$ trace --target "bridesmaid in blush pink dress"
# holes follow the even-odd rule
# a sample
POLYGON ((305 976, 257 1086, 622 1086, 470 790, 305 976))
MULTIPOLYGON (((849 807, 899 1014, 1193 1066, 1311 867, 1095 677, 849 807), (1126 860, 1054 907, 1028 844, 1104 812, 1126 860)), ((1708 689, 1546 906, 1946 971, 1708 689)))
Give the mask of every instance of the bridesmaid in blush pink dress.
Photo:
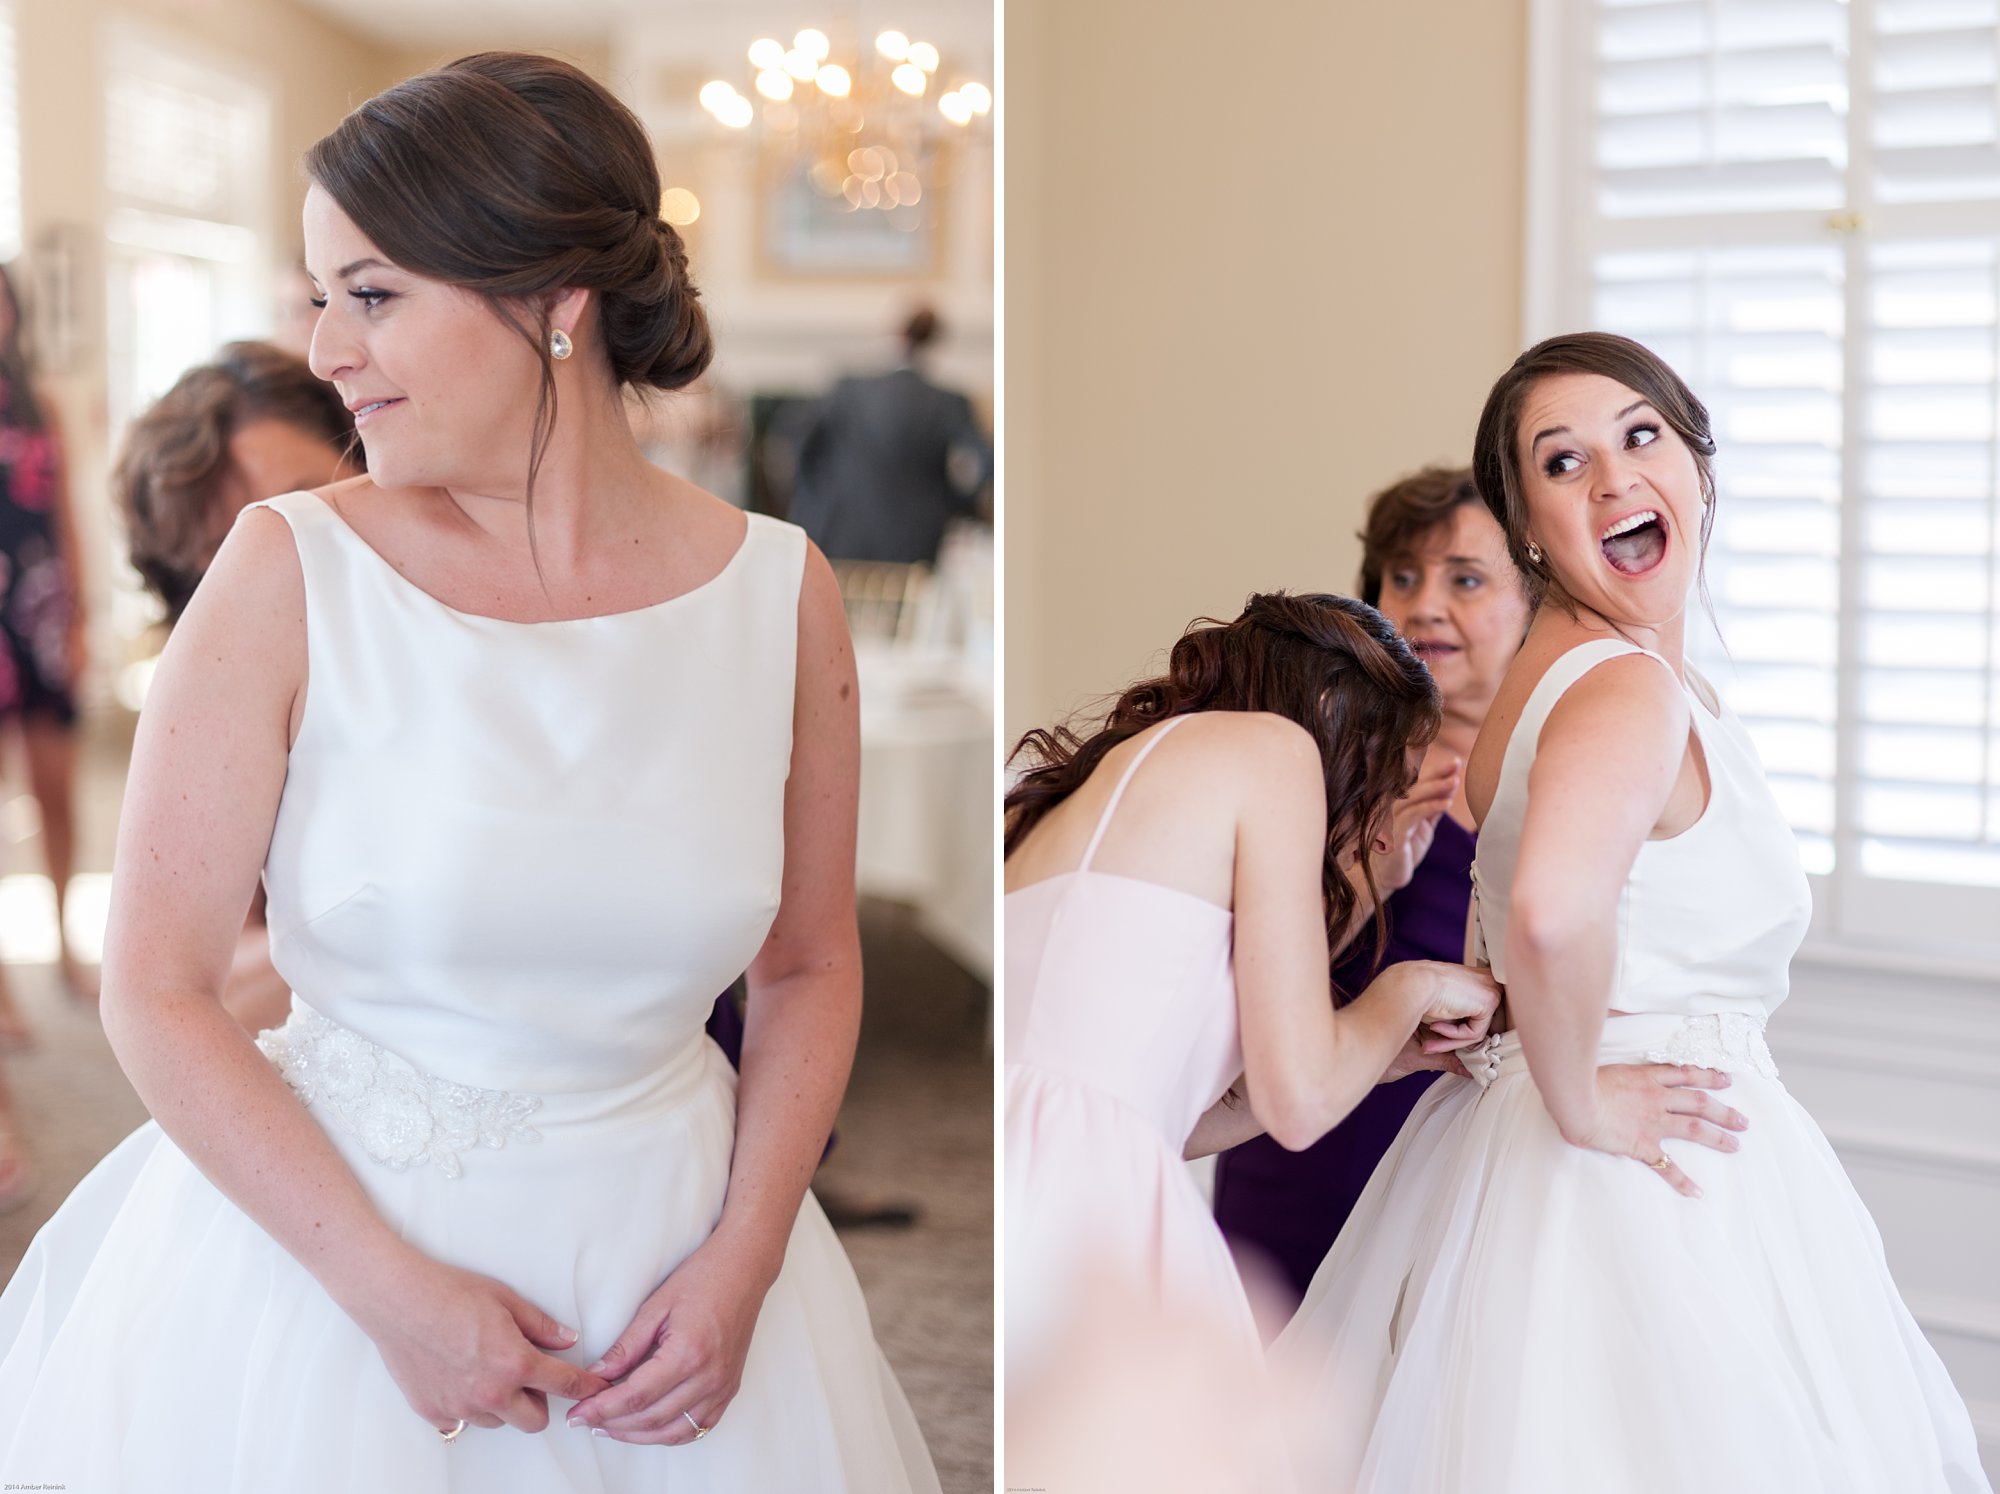
MULTIPOLYGON (((1437 693, 1423 665, 1372 608, 1342 597, 1263 595, 1231 624, 1197 623, 1174 647, 1167 676, 1132 686, 1087 739, 1066 730, 1031 733, 1021 746, 1039 759, 1008 798, 1006 929, 1006 1328, 1010 1398, 1080 1349, 1093 1283, 1109 1280, 1162 1318, 1210 1325, 1228 1374, 1251 1373, 1262 1354, 1236 1268, 1182 1158, 1264 1128, 1293 1149, 1319 1138, 1381 1079, 1450 1062, 1417 1037, 1442 1050, 1482 1035, 1496 998, 1489 980, 1460 966, 1411 961, 1385 973, 1336 1017, 1329 956, 1359 921, 1357 848, 1382 831, 1438 723, 1437 693)), ((1010 1481, 1063 1486, 1062 1469, 1010 1467, 1010 1481)))

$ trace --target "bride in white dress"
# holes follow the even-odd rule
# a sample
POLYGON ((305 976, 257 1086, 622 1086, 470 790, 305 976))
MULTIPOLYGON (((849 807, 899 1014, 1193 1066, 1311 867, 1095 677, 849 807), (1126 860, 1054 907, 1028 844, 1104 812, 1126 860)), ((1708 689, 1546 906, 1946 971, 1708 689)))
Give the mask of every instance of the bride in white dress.
POLYGON ((120 829, 102 1008, 112 1046, 154 1117, 90 1174, 38 1237, 0 1302, 0 1480, 70 1490, 341 1494, 357 1491, 936 1491, 937 1481, 839 1245, 806 1188, 842 1093, 858 1027, 860 982, 852 887, 858 752, 854 670, 832 573, 794 527, 739 512, 644 463, 624 421, 623 386, 681 387, 708 363, 708 333, 639 123, 585 74, 544 58, 488 53, 414 79, 361 107, 308 157, 307 260, 324 298, 311 361, 357 411, 372 475, 246 511, 172 638, 139 729, 120 829), (253 1045, 216 999, 261 866, 275 963, 297 992, 289 1021, 253 1045), (750 998, 740 1086, 702 1028, 715 993, 748 967, 750 998))
POLYGON ((1599 333, 1554 339, 1525 353, 1489 396, 1474 452, 1478 484, 1544 599, 1468 763, 1468 797, 1482 824, 1474 880, 1473 953, 1491 962, 1515 1028, 1462 1055, 1472 1077, 1440 1080, 1412 1113, 1272 1353, 1311 1389, 1299 1456, 1308 1488, 1352 1494, 1970 1494, 1987 1490, 1967 1412, 1890 1280, 1877 1232, 1822 1134, 1784 1088, 1763 1034, 1810 916, 1810 889, 1743 725, 1683 658, 1687 605, 1714 513, 1708 416, 1680 379, 1642 346, 1599 333), (1619 1124, 1604 1095, 1623 1064, 1699 1065, 1729 1072, 1741 1141, 1689 1108, 1670 1148, 1619 1124))

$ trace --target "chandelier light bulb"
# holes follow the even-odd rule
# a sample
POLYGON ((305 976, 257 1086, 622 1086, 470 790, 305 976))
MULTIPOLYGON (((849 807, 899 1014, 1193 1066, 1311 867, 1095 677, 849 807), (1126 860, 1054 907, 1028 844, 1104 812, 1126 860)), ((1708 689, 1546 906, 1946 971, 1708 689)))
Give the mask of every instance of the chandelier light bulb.
POLYGON ((962 84, 957 92, 975 114, 983 116, 988 114, 993 102, 991 92, 983 85, 976 82, 962 84))
POLYGON ((938 102, 939 111, 955 125, 964 126, 968 124, 973 115, 973 110, 960 92, 953 91, 942 95, 938 102))
POLYGON ((824 33, 816 29, 809 28, 799 31, 794 39, 794 47, 812 58, 817 63, 825 60, 830 52, 830 41, 824 33))
POLYGON ((732 129, 745 129, 754 121, 755 108, 747 98, 733 94, 721 103, 715 112, 721 123, 732 129))
POLYGON ((786 50, 780 42, 771 38, 761 38, 753 43, 748 50, 749 62, 760 71, 781 66, 786 50))
POLYGON ((701 206, 695 194, 686 188, 674 187, 663 192, 661 204, 661 217, 677 227, 690 225, 700 218, 701 206))
POLYGON ((838 65, 828 64, 821 67, 816 76, 817 85, 821 91, 831 97, 845 97, 851 92, 852 80, 846 69, 838 65))
POLYGON ((940 62, 940 55, 936 47, 926 42, 918 41, 908 45, 907 60, 927 73, 935 72, 940 62))
POLYGON ((911 172, 898 172, 887 178, 888 188, 894 192, 901 206, 913 206, 921 200, 921 186, 918 178, 911 172))
POLYGON ((724 105, 725 101, 736 96, 734 88, 724 80, 712 80, 703 86, 698 94, 700 105, 711 113, 719 115, 724 105))
POLYGON ((818 66, 817 61, 802 51, 795 49, 786 54, 782 61, 782 69, 796 80, 803 82, 812 80, 816 74, 818 66))
POLYGON ((794 90, 793 79, 784 70, 769 68, 759 73, 755 81, 756 90, 765 97, 778 103, 790 99, 794 90))
POLYGON ((927 74, 915 64, 906 62, 896 67, 891 74, 891 79, 895 86, 905 93, 914 96, 922 96, 926 89, 928 78, 927 74))
POLYGON ((902 62, 907 59, 910 43, 906 35, 898 31, 888 30, 878 35, 875 42, 878 53, 892 62, 902 62))

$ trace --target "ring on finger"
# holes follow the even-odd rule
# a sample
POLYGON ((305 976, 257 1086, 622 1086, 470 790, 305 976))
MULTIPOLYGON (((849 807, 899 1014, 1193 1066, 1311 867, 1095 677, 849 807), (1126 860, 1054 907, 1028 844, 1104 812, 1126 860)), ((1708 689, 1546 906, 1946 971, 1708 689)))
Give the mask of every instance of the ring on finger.
POLYGON ((694 1432, 694 1440, 698 1441, 707 1436, 711 1428, 703 1426, 695 1420, 690 1411, 684 1410, 682 1414, 694 1432))
POLYGON ((1671 1159, 1663 1154, 1659 1160, 1646 1163, 1649 1167, 1657 1171, 1663 1172, 1672 1165, 1671 1159))

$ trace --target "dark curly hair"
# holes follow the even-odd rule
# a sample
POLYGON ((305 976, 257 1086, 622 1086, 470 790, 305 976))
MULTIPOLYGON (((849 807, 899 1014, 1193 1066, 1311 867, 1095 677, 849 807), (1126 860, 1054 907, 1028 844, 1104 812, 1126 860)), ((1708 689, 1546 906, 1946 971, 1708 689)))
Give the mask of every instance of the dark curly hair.
POLYGON ((303 361, 270 344, 246 341, 226 344, 215 362, 192 368, 130 425, 111 475, 112 490, 125 520, 132 564, 149 590, 163 602, 169 622, 178 620, 213 559, 219 540, 215 516, 233 465, 229 445, 237 431, 256 420, 277 419, 325 443, 330 467, 336 454, 362 465, 352 418, 332 385, 315 377, 303 361))
MULTIPOLYGON (((1027 756, 1033 763, 1005 797, 1005 852, 1010 856, 1045 815, 1082 785, 1112 749, 1147 728, 1175 716, 1208 711, 1260 711, 1281 715, 1307 728, 1318 747, 1324 771, 1329 826, 1321 881, 1330 937, 1351 919, 1358 899, 1341 862, 1411 784, 1408 749, 1428 745, 1441 723, 1441 698, 1427 669, 1378 611, 1362 602, 1331 594, 1253 594, 1236 620, 1196 619, 1172 647, 1166 675, 1137 682, 1115 698, 1100 722, 1032 729, 1018 741, 1008 761, 1027 756)), ((1380 903, 1365 856, 1362 865, 1381 922, 1380 903)))

